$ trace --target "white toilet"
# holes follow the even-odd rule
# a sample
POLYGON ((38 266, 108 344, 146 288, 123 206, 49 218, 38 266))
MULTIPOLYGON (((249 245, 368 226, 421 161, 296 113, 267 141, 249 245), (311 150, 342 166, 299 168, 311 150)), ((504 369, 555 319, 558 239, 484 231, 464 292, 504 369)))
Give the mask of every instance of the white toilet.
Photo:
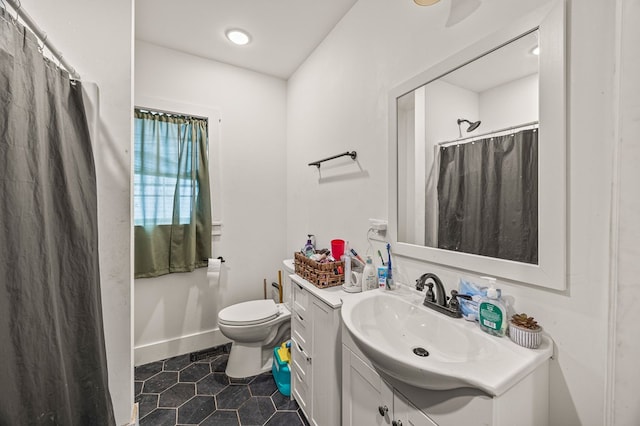
POLYGON ((273 348, 290 338, 291 318, 291 311, 283 304, 277 304, 271 299, 266 300, 255 300, 236 304, 223 309, 218 313, 218 325, 222 334, 233 341, 226 369, 227 377, 238 378, 253 376, 270 370, 272 365, 273 348))

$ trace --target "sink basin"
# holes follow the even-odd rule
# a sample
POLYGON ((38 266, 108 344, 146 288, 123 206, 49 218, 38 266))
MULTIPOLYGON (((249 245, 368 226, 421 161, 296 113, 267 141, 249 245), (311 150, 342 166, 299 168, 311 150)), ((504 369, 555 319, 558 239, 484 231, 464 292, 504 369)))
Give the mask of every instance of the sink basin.
POLYGON ((552 355, 552 342, 544 335, 542 346, 534 350, 521 347, 510 341, 509 337, 499 338, 480 331, 478 324, 459 319, 454 319, 422 306, 424 295, 407 288, 394 291, 376 290, 344 297, 341 313, 344 324, 355 343, 377 369, 396 379, 416 387, 435 390, 442 390, 466 387, 478 388, 493 396, 498 396, 525 377, 552 355))

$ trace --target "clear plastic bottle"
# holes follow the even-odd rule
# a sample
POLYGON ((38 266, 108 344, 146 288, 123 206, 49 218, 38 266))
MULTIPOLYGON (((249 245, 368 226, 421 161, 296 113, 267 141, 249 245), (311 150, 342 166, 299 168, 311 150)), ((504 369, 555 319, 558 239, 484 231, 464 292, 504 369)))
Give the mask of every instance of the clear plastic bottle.
POLYGON ((480 299, 478 306, 478 315, 479 325, 482 330, 488 333, 502 338, 506 334, 507 322, 507 317, 506 308, 500 297, 500 293, 495 287, 496 279, 491 277, 482 277, 489 282, 489 286, 486 296, 480 299))
POLYGON ((366 263, 363 271, 362 280, 362 291, 365 291, 375 289, 378 287, 378 280, 376 267, 373 264, 371 256, 367 256, 366 263))

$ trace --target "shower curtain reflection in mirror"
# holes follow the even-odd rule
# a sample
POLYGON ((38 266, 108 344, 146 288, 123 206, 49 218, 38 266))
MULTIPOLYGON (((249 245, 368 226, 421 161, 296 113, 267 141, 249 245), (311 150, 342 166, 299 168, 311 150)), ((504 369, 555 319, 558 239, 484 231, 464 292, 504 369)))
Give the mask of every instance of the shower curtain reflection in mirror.
MULTIPOLYGON (((533 264, 538 264, 538 129, 529 129, 501 136, 494 136, 471 142, 441 146, 440 151, 437 190, 437 248, 533 264)), ((427 223, 426 230, 434 228, 427 223)))

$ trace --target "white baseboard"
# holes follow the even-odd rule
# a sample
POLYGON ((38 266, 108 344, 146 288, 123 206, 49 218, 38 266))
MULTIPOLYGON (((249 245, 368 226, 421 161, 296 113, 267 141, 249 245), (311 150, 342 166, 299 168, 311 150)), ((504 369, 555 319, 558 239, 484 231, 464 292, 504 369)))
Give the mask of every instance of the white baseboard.
POLYGON ((137 366, 171 357, 201 350, 227 343, 231 341, 223 335, 218 328, 180 337, 151 343, 134 347, 134 365, 137 366))

